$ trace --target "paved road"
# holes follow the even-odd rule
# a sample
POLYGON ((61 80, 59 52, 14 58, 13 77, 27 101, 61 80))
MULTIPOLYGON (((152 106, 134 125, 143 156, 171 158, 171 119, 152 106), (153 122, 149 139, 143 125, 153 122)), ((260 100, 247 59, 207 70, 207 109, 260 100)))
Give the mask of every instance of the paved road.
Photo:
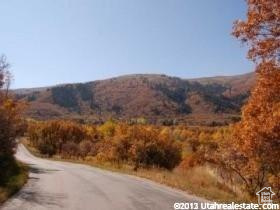
POLYGON ((2 206, 1 210, 43 210, 47 209, 54 210, 60 209, 71 210, 115 210, 138 209, 144 210, 148 209, 157 210, 173 209, 174 202, 203 202, 203 200, 198 198, 147 180, 123 174, 109 172, 85 165, 54 161, 47 160, 38 158, 29 153, 23 145, 19 145, 16 157, 20 160, 30 165, 31 169, 28 183, 24 186, 22 190, 2 206))

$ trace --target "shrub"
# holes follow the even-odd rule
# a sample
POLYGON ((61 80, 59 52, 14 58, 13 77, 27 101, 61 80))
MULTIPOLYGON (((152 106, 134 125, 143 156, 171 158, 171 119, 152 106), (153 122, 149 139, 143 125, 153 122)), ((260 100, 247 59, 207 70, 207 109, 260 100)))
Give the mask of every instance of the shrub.
POLYGON ((112 121, 109 121, 97 128, 95 126, 83 125, 69 121, 63 121, 30 122, 28 130, 28 136, 31 143, 34 146, 43 154, 51 156, 55 154, 60 154, 64 157, 77 158, 84 158, 87 156, 96 156, 97 159, 101 161, 109 161, 121 163, 126 162, 134 165, 136 170, 139 166, 146 167, 154 166, 166 168, 171 170, 180 163, 182 150, 180 144, 173 138, 170 130, 162 130, 153 126, 141 125, 137 125, 129 126, 125 124, 118 124, 112 121))

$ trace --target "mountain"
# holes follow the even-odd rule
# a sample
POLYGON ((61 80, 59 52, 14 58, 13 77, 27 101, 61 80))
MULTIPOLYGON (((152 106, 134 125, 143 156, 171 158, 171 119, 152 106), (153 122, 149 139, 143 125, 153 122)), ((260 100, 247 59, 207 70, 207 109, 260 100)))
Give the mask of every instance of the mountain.
POLYGON ((231 95, 238 95, 249 91, 253 85, 255 81, 255 73, 251 72, 253 73, 242 74, 244 75, 226 76, 221 76, 204 78, 192 79, 189 81, 194 81, 198 82, 203 85, 210 84, 218 84, 231 88, 227 90, 231 92, 231 95))
POLYGON ((71 118, 95 122, 101 122, 110 118, 116 118, 122 120, 135 120, 144 118, 152 122, 168 122, 176 120, 178 122, 186 122, 190 124, 223 123, 236 119, 240 112, 241 107, 247 99, 251 88, 254 82, 254 73, 249 74, 229 77, 217 77, 193 79, 188 80, 164 75, 146 74, 139 74, 123 76, 109 79, 85 83, 67 84, 44 88, 24 89, 14 90, 17 98, 29 102, 29 106, 26 112, 27 116, 38 119, 67 118, 71 118))

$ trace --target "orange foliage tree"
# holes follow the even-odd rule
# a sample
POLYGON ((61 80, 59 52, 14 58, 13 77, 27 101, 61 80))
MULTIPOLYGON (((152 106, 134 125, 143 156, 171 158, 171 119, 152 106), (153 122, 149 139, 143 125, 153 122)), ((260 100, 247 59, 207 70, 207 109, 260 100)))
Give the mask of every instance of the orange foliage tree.
POLYGON ((248 8, 247 15, 247 19, 243 21, 236 21, 234 28, 233 35, 249 46, 248 57, 256 63, 256 70, 257 80, 248 103, 243 107, 242 114, 242 121, 235 126, 233 137, 233 141, 229 143, 226 153, 229 155, 224 156, 224 163, 231 169, 238 173, 244 182, 247 190, 252 195, 261 188, 267 185, 272 186, 278 197, 280 196, 280 68, 279 64, 280 60, 280 0, 247 0, 248 8))

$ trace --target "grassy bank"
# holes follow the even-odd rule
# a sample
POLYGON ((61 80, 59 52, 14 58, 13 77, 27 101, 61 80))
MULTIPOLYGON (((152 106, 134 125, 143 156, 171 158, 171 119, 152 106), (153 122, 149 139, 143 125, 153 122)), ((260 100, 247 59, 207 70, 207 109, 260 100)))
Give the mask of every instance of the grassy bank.
MULTIPOLYGON (((230 188, 219 182, 217 178, 213 175, 212 171, 208 168, 203 166, 190 169, 184 172, 178 169, 170 171, 164 169, 154 168, 139 168, 136 172, 131 165, 125 164, 120 164, 108 162, 101 162, 92 157, 89 157, 83 160, 79 159, 64 159, 59 156, 52 156, 51 160, 65 161, 70 162, 86 164, 88 165, 115 172, 123 173, 136 176, 154 181, 158 183, 162 184, 178 189, 188 192, 189 194, 193 194, 213 201, 224 202, 241 202, 248 201, 245 195, 239 194, 235 194, 230 188)), ((30 152, 36 156, 44 158, 49 158, 42 155, 34 148, 29 145, 27 141, 23 141, 24 145, 28 148, 30 152)))
POLYGON ((1 177, 0 186, 0 204, 7 200, 10 197, 18 191, 20 190, 23 185, 27 182, 28 176, 28 170, 27 166, 22 163, 19 162, 14 160, 9 161, 9 166, 5 171, 5 175, 4 175, 0 172, 1 177))

